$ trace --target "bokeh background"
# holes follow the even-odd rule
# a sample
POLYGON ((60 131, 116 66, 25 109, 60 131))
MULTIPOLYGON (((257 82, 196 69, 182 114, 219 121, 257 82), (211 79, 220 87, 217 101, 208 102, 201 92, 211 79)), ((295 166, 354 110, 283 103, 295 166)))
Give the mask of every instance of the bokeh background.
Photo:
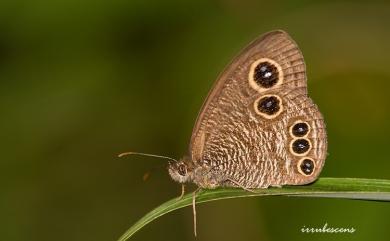
MULTIPOLYGON (((192 127, 202 103, 218 74, 239 50, 260 34, 275 29, 285 29, 296 40, 304 53, 308 72, 309 92, 325 116, 329 137, 329 156, 321 176, 340 177, 390 178, 389 138, 390 104, 390 4, 385 1, 238 1, 180 0, 152 1, 136 0, 126 1, 58 0, 16 1, 4 0, 0 2, 0 171, 0 238, 5 241, 115 240, 130 226, 152 208, 180 193, 180 186, 169 179, 164 160, 136 157, 117 159, 117 153, 132 150, 161 154, 179 158, 186 153, 192 127), (145 183, 141 177, 147 170, 154 170, 145 183)), ((390 207, 389 203, 312 198, 265 197, 221 201, 198 205, 199 240, 390 240, 390 207), (353 234, 301 234, 302 226, 321 227, 326 223, 333 227, 353 227, 358 230, 353 234)), ((192 213, 189 207, 160 218, 136 234, 132 240, 195 240, 192 233, 192 213)))

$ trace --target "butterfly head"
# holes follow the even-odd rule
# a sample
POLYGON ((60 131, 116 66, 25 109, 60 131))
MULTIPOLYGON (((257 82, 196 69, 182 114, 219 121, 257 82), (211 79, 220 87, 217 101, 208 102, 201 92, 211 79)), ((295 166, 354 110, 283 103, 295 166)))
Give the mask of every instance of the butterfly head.
POLYGON ((193 168, 190 161, 186 158, 184 158, 176 162, 174 162, 170 161, 168 165, 168 171, 172 179, 180 183, 183 183, 192 181, 193 168))

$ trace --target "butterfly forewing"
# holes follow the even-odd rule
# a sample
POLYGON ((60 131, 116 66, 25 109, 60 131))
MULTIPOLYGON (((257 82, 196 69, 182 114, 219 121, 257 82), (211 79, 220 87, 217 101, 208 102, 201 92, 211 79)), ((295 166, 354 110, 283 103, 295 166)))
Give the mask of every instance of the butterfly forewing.
POLYGON ((212 168, 213 172, 225 177, 226 182, 218 184, 223 185, 241 186, 248 188, 275 186, 290 184, 302 184, 314 181, 321 171, 325 158, 327 145, 325 128, 323 119, 317 107, 307 95, 307 90, 305 65, 302 54, 297 45, 288 34, 282 31, 273 31, 262 36, 244 49, 222 73, 205 101, 194 128, 190 145, 190 154, 194 164, 212 168))

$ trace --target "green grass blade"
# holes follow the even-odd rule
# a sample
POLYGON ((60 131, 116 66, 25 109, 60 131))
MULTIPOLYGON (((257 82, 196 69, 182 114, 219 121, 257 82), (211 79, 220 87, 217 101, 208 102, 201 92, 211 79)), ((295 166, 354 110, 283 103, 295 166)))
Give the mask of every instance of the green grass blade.
MULTIPOLYGON (((390 201, 390 180, 367 179, 351 178, 321 178, 313 184, 302 186, 285 186, 282 188, 277 188, 259 189, 257 193, 248 192, 244 190, 236 188, 223 188, 212 190, 203 190, 198 193, 196 199, 197 203, 201 203, 218 200, 243 197, 266 196, 274 196, 278 195, 306 197, 323 197, 332 198, 355 199, 363 200, 386 201, 390 201)), ((148 213, 125 232, 117 241, 123 241, 127 240, 139 230, 146 225, 161 216, 178 209, 188 206, 192 204, 192 194, 190 193, 179 200, 177 198, 167 201, 148 213)))

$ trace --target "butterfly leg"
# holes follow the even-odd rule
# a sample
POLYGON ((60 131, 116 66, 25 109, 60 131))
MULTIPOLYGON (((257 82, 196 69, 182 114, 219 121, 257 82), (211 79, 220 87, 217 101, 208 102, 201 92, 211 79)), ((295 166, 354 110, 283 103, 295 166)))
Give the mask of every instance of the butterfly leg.
POLYGON ((181 200, 183 197, 185 193, 185 184, 182 184, 181 187, 181 194, 178 198, 178 200, 181 200))
POLYGON ((194 235, 196 238, 197 234, 197 227, 196 210, 196 197, 197 191, 198 193, 201 189, 199 186, 193 193, 193 198, 192 202, 193 210, 193 215, 194 231, 194 235))

